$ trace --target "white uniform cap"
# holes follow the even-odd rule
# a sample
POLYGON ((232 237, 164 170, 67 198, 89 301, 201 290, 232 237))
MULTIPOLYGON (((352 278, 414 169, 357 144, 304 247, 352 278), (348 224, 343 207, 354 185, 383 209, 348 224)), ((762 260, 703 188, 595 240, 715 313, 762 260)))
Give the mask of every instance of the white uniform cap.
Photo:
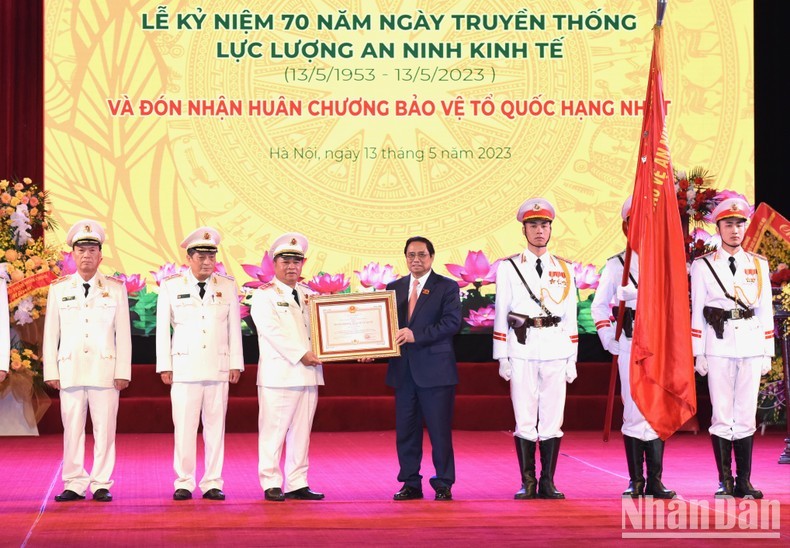
POLYGON ((75 223, 68 231, 66 242, 68 246, 73 246, 80 244, 87 244, 102 245, 105 239, 105 231, 97 221, 89 219, 84 219, 75 223))
POLYGON ((221 239, 219 232, 215 228, 204 226, 195 230, 186 237, 181 243, 181 247, 188 250, 193 249, 204 252, 216 252, 221 239))
POLYGON ((733 217, 748 220, 751 215, 751 209, 748 202, 740 198, 728 198, 718 204, 711 213, 711 217, 714 223, 725 218, 733 217))
POLYGON ((555 217, 555 211, 553 206, 546 200, 542 198, 532 198, 525 201, 518 210, 516 217, 518 221, 522 223, 526 221, 541 219, 553 221, 555 217))
POLYGON ((623 221, 627 220, 630 214, 632 203, 632 196, 629 196, 625 201, 622 207, 621 212, 621 216, 623 221))
POLYGON ((307 239, 302 233, 291 232, 282 235, 275 240, 272 245, 270 251, 270 256, 274 259, 280 256, 298 258, 304 258, 306 252, 308 247, 308 243, 307 239))

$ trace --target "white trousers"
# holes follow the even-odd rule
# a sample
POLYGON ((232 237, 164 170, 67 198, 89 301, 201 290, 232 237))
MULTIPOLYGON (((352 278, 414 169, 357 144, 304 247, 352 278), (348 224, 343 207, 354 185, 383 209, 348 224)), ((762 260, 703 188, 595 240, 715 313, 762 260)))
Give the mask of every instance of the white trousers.
POLYGON ((222 471, 224 458, 224 436, 229 384, 225 381, 204 381, 202 382, 174 382, 171 387, 171 399, 175 441, 174 456, 174 470, 177 477, 174 483, 175 489, 185 489, 191 492, 196 488, 196 439, 199 422, 202 418, 203 426, 204 454, 205 470, 199 486, 203 493, 211 489, 223 489, 222 471))
POLYGON ((561 427, 563 422, 566 391, 566 381, 565 377, 566 359, 546 361, 530 361, 511 358, 512 374, 510 383, 511 395, 516 423, 514 435, 530 441, 535 441, 564 436, 561 427))
POLYGON ((64 448, 62 478, 65 489, 73 491, 80 495, 84 496, 89 487, 92 494, 99 489, 110 489, 113 484, 111 477, 115 462, 115 443, 116 425, 119 400, 119 392, 113 388, 72 387, 60 390, 59 396, 64 433, 64 448), (85 429, 88 410, 89 410, 93 426, 94 448, 93 465, 90 475, 84 468, 85 445, 85 429))
POLYGON ((286 492, 293 491, 308 486, 307 474, 309 465, 308 454, 311 430, 318 399, 318 386, 276 388, 258 386, 259 412, 258 424, 259 430, 259 480, 263 490, 280 486, 286 492), (280 467, 283 444, 285 444, 285 484, 280 467))
POLYGON ((708 385, 712 408, 710 434, 729 440, 736 440, 751 436, 756 430, 756 413, 760 379, 761 357, 739 358, 725 358, 706 355, 708 366, 708 385))
POLYGON ((623 415, 623 424, 621 431, 624 435, 644 441, 651 441, 659 438, 659 437, 636 405, 631 396, 630 375, 631 343, 623 334, 620 339, 620 354, 618 357, 618 367, 620 379, 621 396, 624 408, 623 415))

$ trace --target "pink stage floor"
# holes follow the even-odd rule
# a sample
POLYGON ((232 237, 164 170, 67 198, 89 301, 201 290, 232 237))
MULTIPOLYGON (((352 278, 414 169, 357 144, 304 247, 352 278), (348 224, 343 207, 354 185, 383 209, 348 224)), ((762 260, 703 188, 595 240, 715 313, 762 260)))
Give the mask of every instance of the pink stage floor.
MULTIPOLYGON (((61 491, 60 471, 62 451, 60 435, 0 438, 0 477, 4 488, 0 503, 0 546, 172 546, 219 546, 235 544, 253 546, 330 545, 361 543, 377 546, 410 545, 471 545, 494 541, 498 546, 541 545, 640 543, 649 541, 623 538, 624 534, 654 535, 687 545, 743 543, 747 540, 762 545, 790 545, 790 465, 776 464, 784 445, 784 435, 776 432, 756 437, 752 482, 766 494, 761 510, 770 502, 779 513, 780 522, 748 521, 758 529, 742 529, 734 520, 748 523, 742 512, 755 510, 755 505, 715 507, 712 494, 718 484, 708 435, 678 434, 667 443, 664 482, 681 496, 675 503, 649 507, 654 523, 635 530, 633 513, 626 515, 620 493, 628 485, 621 436, 616 432, 609 443, 603 443, 598 432, 566 432, 555 480, 567 501, 513 501, 520 482, 511 433, 456 431, 454 437, 458 478, 451 502, 436 502, 425 478, 426 500, 395 502, 390 497, 401 486, 396 482, 397 464, 393 431, 342 433, 314 433, 311 448, 310 486, 327 494, 323 502, 265 503, 257 478, 256 434, 228 434, 226 438, 225 482, 226 502, 215 502, 199 499, 183 502, 172 501, 172 439, 170 434, 119 434, 112 504, 91 502, 55 503, 52 497, 61 491), (685 518, 709 504, 708 529, 691 530, 685 518), (676 539, 689 534, 701 535, 690 540, 676 539)), ((422 469, 427 479, 433 471, 428 452, 422 469)))

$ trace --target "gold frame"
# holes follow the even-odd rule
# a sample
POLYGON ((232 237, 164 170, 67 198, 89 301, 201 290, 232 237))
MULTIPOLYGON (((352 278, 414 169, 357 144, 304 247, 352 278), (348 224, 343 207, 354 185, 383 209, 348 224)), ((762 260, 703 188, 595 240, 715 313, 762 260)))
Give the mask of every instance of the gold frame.
POLYGON ((311 318, 311 339, 313 351, 321 361, 338 361, 350 359, 391 357, 400 356, 400 347, 395 341, 398 324, 396 300, 394 291, 379 291, 368 293, 356 293, 310 296, 308 300, 311 318), (360 348, 353 350, 331 350, 323 339, 324 327, 324 312, 328 309, 337 309, 341 313, 346 312, 352 315, 359 304, 372 304, 380 303, 385 308, 383 318, 387 325, 382 327, 381 333, 385 340, 384 344, 369 348, 364 348, 364 342, 354 341, 359 343, 360 348))

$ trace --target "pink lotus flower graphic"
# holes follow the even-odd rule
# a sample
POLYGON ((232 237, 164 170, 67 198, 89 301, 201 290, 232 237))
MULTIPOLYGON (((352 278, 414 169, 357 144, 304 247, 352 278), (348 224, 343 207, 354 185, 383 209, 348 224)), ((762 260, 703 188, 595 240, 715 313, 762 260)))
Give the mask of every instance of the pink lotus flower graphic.
POLYGON ((314 276, 307 284, 312 290, 320 294, 332 294, 341 292, 348 288, 350 284, 350 280, 346 279, 345 274, 338 274, 332 275, 324 273, 314 276))
POLYGON ((497 269, 501 260, 497 260, 492 265, 482 251, 469 251, 466 258, 464 265, 450 264, 445 264, 446 269, 455 277, 460 279, 458 282, 460 288, 472 284, 479 288, 480 286, 495 283, 497 269))
POLYGON ((274 278, 275 274, 273 260, 266 251, 261 261, 260 265, 242 264, 243 270, 251 277, 255 280, 244 284, 244 287, 256 288, 269 282, 274 278))
POLYGON ((215 273, 217 273, 223 275, 227 275, 227 272, 225 267, 223 263, 218 261, 215 265, 215 273))
POLYGON ((75 261, 71 252, 61 252, 62 257, 61 261, 57 261, 61 271, 61 275, 67 275, 75 273, 77 270, 77 266, 75 261))
POLYGON ((167 263, 161 266, 158 271, 150 271, 154 278, 158 287, 163 280, 173 275, 184 271, 189 268, 185 265, 178 266, 173 263, 167 263))
POLYGON ((135 274, 129 275, 118 273, 115 277, 121 280, 125 283, 128 294, 131 295, 137 293, 145 287, 146 283, 145 279, 141 278, 140 274, 135 274))
POLYGON ((573 263, 577 289, 597 289, 601 275, 597 271, 596 266, 592 264, 583 265, 580 263, 573 263))
POLYGON ((495 311, 495 305, 488 305, 490 306, 483 307, 476 310, 469 310, 469 316, 464 318, 464 321, 472 327, 491 327, 494 325, 495 311))
POLYGON ((386 288, 387 284, 395 280, 399 277, 393 270, 392 266, 388 264, 382 267, 379 263, 371 262, 363 267, 361 271, 354 271, 359 279, 362 286, 366 288, 373 288, 377 290, 382 290, 386 288))
POLYGON ((240 320, 250 316, 251 306, 244 303, 246 296, 244 293, 240 293, 238 298, 240 305, 240 320))

